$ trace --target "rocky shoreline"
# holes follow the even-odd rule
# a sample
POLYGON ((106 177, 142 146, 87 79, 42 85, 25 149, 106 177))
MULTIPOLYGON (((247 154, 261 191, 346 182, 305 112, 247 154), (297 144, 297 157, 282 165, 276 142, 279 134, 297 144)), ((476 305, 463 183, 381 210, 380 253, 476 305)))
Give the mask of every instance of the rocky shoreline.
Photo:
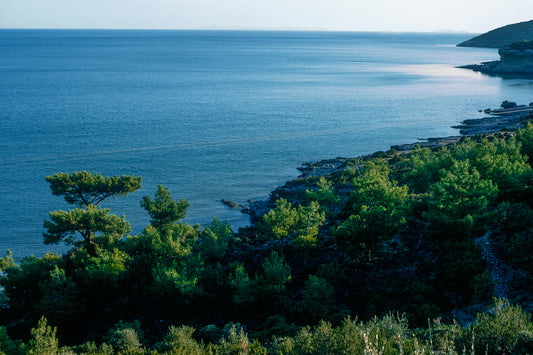
MULTIPOLYGON (((274 206, 275 202, 280 196, 294 202, 302 201, 306 191, 314 187, 314 181, 321 177, 341 171, 346 168, 347 162, 354 159, 343 157, 338 157, 331 159, 304 163, 298 169, 301 173, 296 179, 287 181, 284 185, 277 188, 272 192, 267 200, 248 201, 248 206, 238 204, 232 201, 222 200, 220 201, 229 207, 250 215, 251 222, 255 223, 274 206)), ((501 134, 510 134, 519 129, 525 127, 526 122, 533 120, 533 113, 523 114, 517 113, 508 115, 493 115, 476 119, 468 119, 453 128, 459 129, 459 135, 446 137, 428 138, 414 143, 390 146, 390 152, 377 152, 370 155, 382 154, 386 155, 392 152, 403 153, 411 151, 417 147, 436 149, 455 143, 467 137, 477 137, 481 138, 501 134)))
POLYGON ((505 76, 514 76, 524 78, 528 78, 533 77, 533 41, 526 41, 509 44, 499 48, 498 53, 501 60, 485 62, 477 64, 461 66, 458 68, 469 69, 475 71, 492 75, 505 76))

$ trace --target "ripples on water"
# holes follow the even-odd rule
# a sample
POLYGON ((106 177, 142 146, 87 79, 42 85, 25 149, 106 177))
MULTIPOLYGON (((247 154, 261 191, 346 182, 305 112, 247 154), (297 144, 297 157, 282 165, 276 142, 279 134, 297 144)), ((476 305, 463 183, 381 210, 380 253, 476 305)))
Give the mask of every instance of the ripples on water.
POLYGON ((454 66, 497 59, 496 50, 454 47, 470 35, 428 34, 293 32, 180 31, 0 30, 0 121, 3 137, 0 143, 0 193, 3 207, 0 211, 0 255, 11 249, 17 258, 31 254, 41 255, 48 249, 65 250, 42 245, 42 222, 50 210, 69 207, 59 198, 52 196, 44 178, 56 172, 86 170, 107 175, 134 174, 143 176, 143 190, 107 204, 117 214, 125 214, 137 233, 149 222, 139 203, 143 195, 153 195, 158 184, 168 187, 175 199, 187 198, 191 205, 186 222, 207 224, 215 216, 230 222, 234 228, 248 224, 247 216, 221 205, 220 198, 244 203, 249 199, 263 199, 277 186, 297 175, 297 167, 304 162, 340 156, 355 156, 388 149, 391 144, 408 143, 420 138, 458 134, 451 127, 466 118, 479 117, 478 109, 494 106, 506 98, 528 104, 532 85, 529 80, 505 80, 459 69, 454 66))

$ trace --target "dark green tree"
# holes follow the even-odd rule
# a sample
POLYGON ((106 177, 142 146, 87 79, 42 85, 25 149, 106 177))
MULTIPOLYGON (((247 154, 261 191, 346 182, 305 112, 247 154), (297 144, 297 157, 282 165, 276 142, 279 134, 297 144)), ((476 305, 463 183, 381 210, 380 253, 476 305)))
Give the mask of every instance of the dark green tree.
POLYGON ((201 234, 200 238, 201 240, 198 246, 199 249, 205 257, 213 259, 213 260, 220 259, 225 255, 228 249, 229 242, 233 237, 233 233, 228 222, 222 222, 215 218, 210 224, 205 227, 201 234))
POLYGON ((56 336, 57 328, 49 326, 45 317, 42 317, 39 321, 36 327, 31 330, 32 339, 28 342, 28 354, 34 355, 47 354, 58 354, 60 349, 58 340, 56 336))
POLYGON ((533 121, 529 121, 524 129, 518 130, 517 135, 518 140, 522 144, 521 149, 522 153, 528 156, 530 163, 533 163, 533 121))
POLYGON ((101 202, 110 197, 124 196, 141 188, 141 182, 142 178, 131 175, 126 175, 110 177, 105 177, 100 174, 93 174, 86 171, 76 172, 71 174, 65 173, 57 173, 52 176, 47 176, 45 180, 50 183, 53 195, 58 196, 63 196, 67 202, 78 207, 84 207, 89 205, 98 206, 101 202))
POLYGON ((173 200, 167 188, 166 188, 158 184, 154 200, 149 196, 144 197, 141 202, 141 206, 148 211, 151 218, 151 225, 163 233, 170 231, 174 225, 175 222, 185 218, 189 204, 187 200, 183 199, 177 202, 173 200))
POLYGON ((301 313, 301 317, 309 322, 316 323, 321 319, 328 318, 331 314, 331 304, 334 293, 333 287, 323 278, 313 275, 309 275, 305 283, 305 288, 302 292, 302 301, 296 306, 301 313))
POLYGON ((379 250, 382 243, 390 239, 406 224, 405 215, 408 209, 409 196, 407 186, 399 186, 397 182, 389 179, 390 170, 383 162, 375 161, 366 162, 364 172, 353 180, 354 189, 350 194, 345 211, 351 215, 334 231, 334 237, 338 245, 350 252, 356 254, 363 252, 367 254, 370 261, 375 253, 379 250))
POLYGON ((498 195, 498 188, 491 180, 483 179, 478 171, 467 161, 461 162, 456 160, 450 170, 441 170, 441 179, 430 187, 428 199, 428 210, 423 216, 431 223, 430 228, 431 233, 437 235, 448 235, 448 230, 453 230, 454 234, 457 238, 468 236, 481 218, 485 217, 489 203, 498 195))
POLYGON ((296 208, 286 200, 282 198, 276 201, 276 206, 263 216, 262 220, 258 224, 258 229, 267 240, 280 240, 283 245, 292 243, 295 248, 301 250, 316 247, 319 228, 325 220, 325 213, 319 211, 320 206, 317 202, 313 202, 308 206, 301 205, 296 208))
POLYGON ((95 238, 96 233, 100 233, 109 241, 117 239, 131 231, 131 225, 125 221, 124 216, 120 217, 111 214, 109 209, 98 208, 89 204, 86 208, 78 208, 67 211, 58 210, 50 213, 50 220, 45 220, 44 225, 47 231, 43 234, 45 244, 57 244, 60 240, 64 240, 67 244, 72 245, 77 244, 76 236, 81 236, 87 250, 93 250, 97 245, 95 238))
POLYGON ((104 177, 100 174, 94 174, 85 171, 70 173, 58 173, 45 178, 50 184, 53 195, 63 196, 67 202, 76 206, 74 210, 66 211, 59 210, 50 213, 50 219, 44 222, 45 229, 44 240, 45 244, 56 243, 63 240, 68 244, 76 244, 76 235, 81 236, 86 249, 94 255, 98 244, 95 239, 96 233, 100 233, 101 241, 111 242, 122 237, 131 230, 130 224, 126 222, 125 218, 109 214, 110 209, 103 209, 97 206, 107 198, 118 196, 124 196, 141 188, 141 178, 128 175, 109 177, 104 177))

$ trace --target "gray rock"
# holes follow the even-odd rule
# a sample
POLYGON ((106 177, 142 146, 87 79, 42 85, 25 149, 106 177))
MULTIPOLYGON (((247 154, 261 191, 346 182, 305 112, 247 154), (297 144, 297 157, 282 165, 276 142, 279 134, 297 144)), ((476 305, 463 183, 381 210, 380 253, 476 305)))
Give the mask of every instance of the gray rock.
POLYGON ((499 49, 500 60, 496 61, 484 62, 480 64, 461 66, 459 68, 469 69, 489 74, 508 75, 533 76, 533 49, 529 48, 531 42, 520 42, 505 46, 499 49))
POLYGON ((505 109, 512 108, 517 106, 516 102, 508 101, 506 100, 502 102, 501 107, 505 109))

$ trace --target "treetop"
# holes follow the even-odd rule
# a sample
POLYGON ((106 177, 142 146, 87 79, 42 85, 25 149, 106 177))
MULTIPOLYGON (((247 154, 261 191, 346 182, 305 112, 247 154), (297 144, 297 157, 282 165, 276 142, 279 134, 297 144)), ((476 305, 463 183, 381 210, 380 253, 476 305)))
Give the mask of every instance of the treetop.
POLYGON ((105 177, 98 173, 94 174, 86 171, 81 172, 65 173, 57 173, 51 176, 47 176, 46 179, 50 184, 53 195, 59 196, 63 196, 68 203, 81 207, 92 205, 97 206, 104 200, 109 197, 120 196, 124 196, 141 188, 141 183, 142 177, 136 177, 132 175, 126 175, 109 177, 105 177))

